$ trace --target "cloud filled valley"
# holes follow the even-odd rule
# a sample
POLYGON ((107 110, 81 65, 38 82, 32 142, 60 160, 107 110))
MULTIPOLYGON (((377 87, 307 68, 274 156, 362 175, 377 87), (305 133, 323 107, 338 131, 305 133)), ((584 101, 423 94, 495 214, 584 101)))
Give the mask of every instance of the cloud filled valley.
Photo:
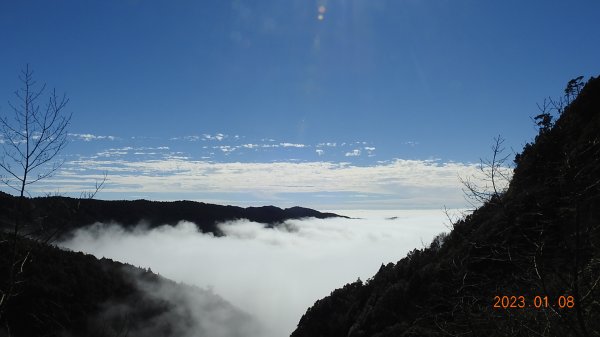
MULTIPOLYGON (((202 301, 214 297, 206 295, 214 293, 241 310, 256 317, 258 323, 249 319, 243 329, 266 329, 265 336, 289 336, 308 307, 334 289, 360 278, 364 280, 374 275, 382 263, 396 262, 411 250, 428 244, 435 235, 445 230, 445 214, 440 210, 421 210, 417 211, 345 211, 340 213, 356 218, 348 219, 344 218, 289 220, 274 228, 267 228, 262 224, 241 220, 222 223, 218 226, 225 236, 199 233, 194 223, 181 222, 175 226, 163 226, 149 230, 142 224, 131 230, 126 230, 117 224, 96 224, 78 230, 67 240, 60 243, 61 247, 93 254, 99 258, 105 257, 143 267, 173 280, 202 288, 193 292, 196 297, 172 293, 169 286, 160 291, 145 291, 168 301, 182 303, 186 314, 194 319, 204 317, 202 301)), ((235 328, 222 330, 217 326, 211 326, 212 336, 237 336, 235 328)), ((244 315, 235 310, 221 310, 220 320, 210 320, 228 325, 227 315, 244 315)), ((191 326, 191 331, 201 326, 206 327, 206 320, 191 326)))

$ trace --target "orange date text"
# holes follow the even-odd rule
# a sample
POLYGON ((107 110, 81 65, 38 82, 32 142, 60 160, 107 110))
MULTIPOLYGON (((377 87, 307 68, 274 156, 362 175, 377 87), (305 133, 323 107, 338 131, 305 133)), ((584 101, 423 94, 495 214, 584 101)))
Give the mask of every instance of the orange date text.
POLYGON ((520 296, 494 296, 493 301, 493 308, 498 309, 516 309, 533 308, 537 309, 550 308, 569 309, 574 308, 575 304, 574 297, 569 295, 565 296, 561 295, 555 299, 551 299, 547 296, 536 296, 532 297, 520 296))

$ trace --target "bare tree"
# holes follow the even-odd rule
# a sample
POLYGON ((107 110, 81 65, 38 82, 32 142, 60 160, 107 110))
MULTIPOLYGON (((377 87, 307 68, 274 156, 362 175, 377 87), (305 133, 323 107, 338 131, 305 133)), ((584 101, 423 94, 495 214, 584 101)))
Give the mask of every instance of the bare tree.
MULTIPOLYGON (((39 105, 47 85, 38 86, 33 77, 33 72, 27 65, 19 77, 23 87, 14 92, 17 99, 15 103, 8 101, 13 113, 0 116, 0 143, 2 150, 0 161, 0 167, 4 174, 0 176, 0 181, 10 188, 18 192, 19 198, 15 206, 13 232, 1 243, 12 245, 9 249, 10 259, 8 274, 5 282, 0 289, 0 318, 2 318, 10 298, 18 295, 18 287, 22 280, 23 269, 30 256, 30 251, 20 249, 20 229, 24 195, 27 193, 26 187, 53 174, 61 165, 63 161, 57 161, 57 156, 65 147, 67 143, 67 128, 70 124, 71 114, 65 113, 65 108, 69 101, 65 95, 60 96, 56 94, 56 90, 52 90, 45 104, 39 105)), ((8 325, 6 329, 10 336, 8 325)))
POLYGON ((498 199, 508 186, 511 178, 512 170, 507 164, 510 154, 506 154, 506 150, 504 146, 505 139, 499 135, 493 139, 492 150, 492 159, 480 159, 480 163, 478 168, 479 174, 475 176, 463 178, 459 178, 463 186, 463 191, 467 200, 474 206, 487 202, 500 200, 498 199))
POLYGON ((16 91, 17 103, 8 102, 13 111, 12 119, 7 116, 0 116, 0 131, 3 153, 0 159, 0 168, 7 174, 2 176, 2 182, 19 193, 22 198, 26 192, 26 187, 53 174, 61 165, 62 161, 54 161, 67 144, 67 128, 70 123, 71 115, 65 112, 65 108, 69 101, 66 95, 58 96, 55 89, 50 93, 48 101, 44 106, 40 106, 40 100, 46 87, 45 83, 38 89, 33 78, 33 72, 27 65, 19 77, 22 83, 22 87, 16 91))

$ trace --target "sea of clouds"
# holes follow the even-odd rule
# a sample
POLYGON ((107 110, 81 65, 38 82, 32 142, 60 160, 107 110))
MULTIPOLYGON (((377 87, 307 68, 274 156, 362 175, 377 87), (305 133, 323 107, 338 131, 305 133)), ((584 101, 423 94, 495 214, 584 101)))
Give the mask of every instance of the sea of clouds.
POLYGON ((76 231, 71 238, 59 244, 63 247, 92 254, 99 258, 105 257, 143 267, 173 280, 207 289, 256 318, 268 330, 264 336, 273 337, 288 336, 295 328, 300 318, 315 301, 326 296, 335 289, 360 278, 365 280, 373 276, 382 264, 399 261, 410 250, 428 245, 437 234, 447 231, 448 220, 443 210, 363 211, 346 211, 332 211, 354 218, 348 219, 343 218, 290 220, 274 228, 245 220, 221 223, 219 227, 226 236, 220 237, 199 232, 193 223, 183 221, 175 226, 163 226, 149 230, 142 223, 133 230, 126 230, 117 224, 96 224, 76 231))

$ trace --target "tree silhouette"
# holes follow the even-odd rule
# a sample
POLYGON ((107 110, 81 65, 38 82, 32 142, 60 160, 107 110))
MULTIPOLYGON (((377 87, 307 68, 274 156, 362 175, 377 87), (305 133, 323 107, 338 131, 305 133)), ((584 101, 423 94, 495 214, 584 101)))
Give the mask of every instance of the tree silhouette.
POLYGON ((52 91, 45 106, 40 107, 39 101, 46 88, 45 84, 38 89, 33 78, 33 72, 28 65, 21 72, 20 80, 23 86, 15 92, 17 103, 8 102, 13 111, 12 119, 7 116, 0 116, 0 131, 3 153, 0 159, 0 167, 7 174, 2 177, 2 182, 19 193, 22 198, 26 192, 26 187, 53 174, 63 162, 58 161, 52 162, 67 144, 67 129, 71 119, 71 114, 67 114, 64 110, 69 101, 66 95, 58 96, 56 90, 52 91))
POLYGON ((466 198, 474 207, 487 202, 495 202, 499 201, 501 196, 507 188, 511 178, 512 170, 507 164, 510 154, 507 154, 504 145, 505 139, 499 135, 493 138, 493 143, 491 147, 492 153, 491 159, 480 159, 480 163, 478 167, 478 175, 464 178, 458 177, 463 186, 463 192, 466 198))
POLYGON ((0 141, 2 148, 2 153, 0 159, 0 167, 5 174, 0 177, 1 182, 19 193, 19 200, 15 205, 13 230, 8 240, 0 243, 10 245, 10 261, 6 283, 0 285, 0 318, 2 318, 9 300, 18 294, 18 287, 22 280, 25 266, 30 256, 31 251, 19 249, 19 239, 23 213, 23 201, 27 186, 50 176, 59 168, 62 162, 55 160, 58 154, 63 150, 67 143, 67 128, 70 123, 71 115, 65 112, 65 108, 69 101, 65 95, 57 96, 56 90, 52 90, 45 105, 39 106, 47 85, 38 86, 33 77, 33 72, 27 65, 19 77, 23 87, 14 92, 18 102, 14 103, 9 101, 9 105, 12 110, 12 116, 6 115, 0 116, 0 141))

